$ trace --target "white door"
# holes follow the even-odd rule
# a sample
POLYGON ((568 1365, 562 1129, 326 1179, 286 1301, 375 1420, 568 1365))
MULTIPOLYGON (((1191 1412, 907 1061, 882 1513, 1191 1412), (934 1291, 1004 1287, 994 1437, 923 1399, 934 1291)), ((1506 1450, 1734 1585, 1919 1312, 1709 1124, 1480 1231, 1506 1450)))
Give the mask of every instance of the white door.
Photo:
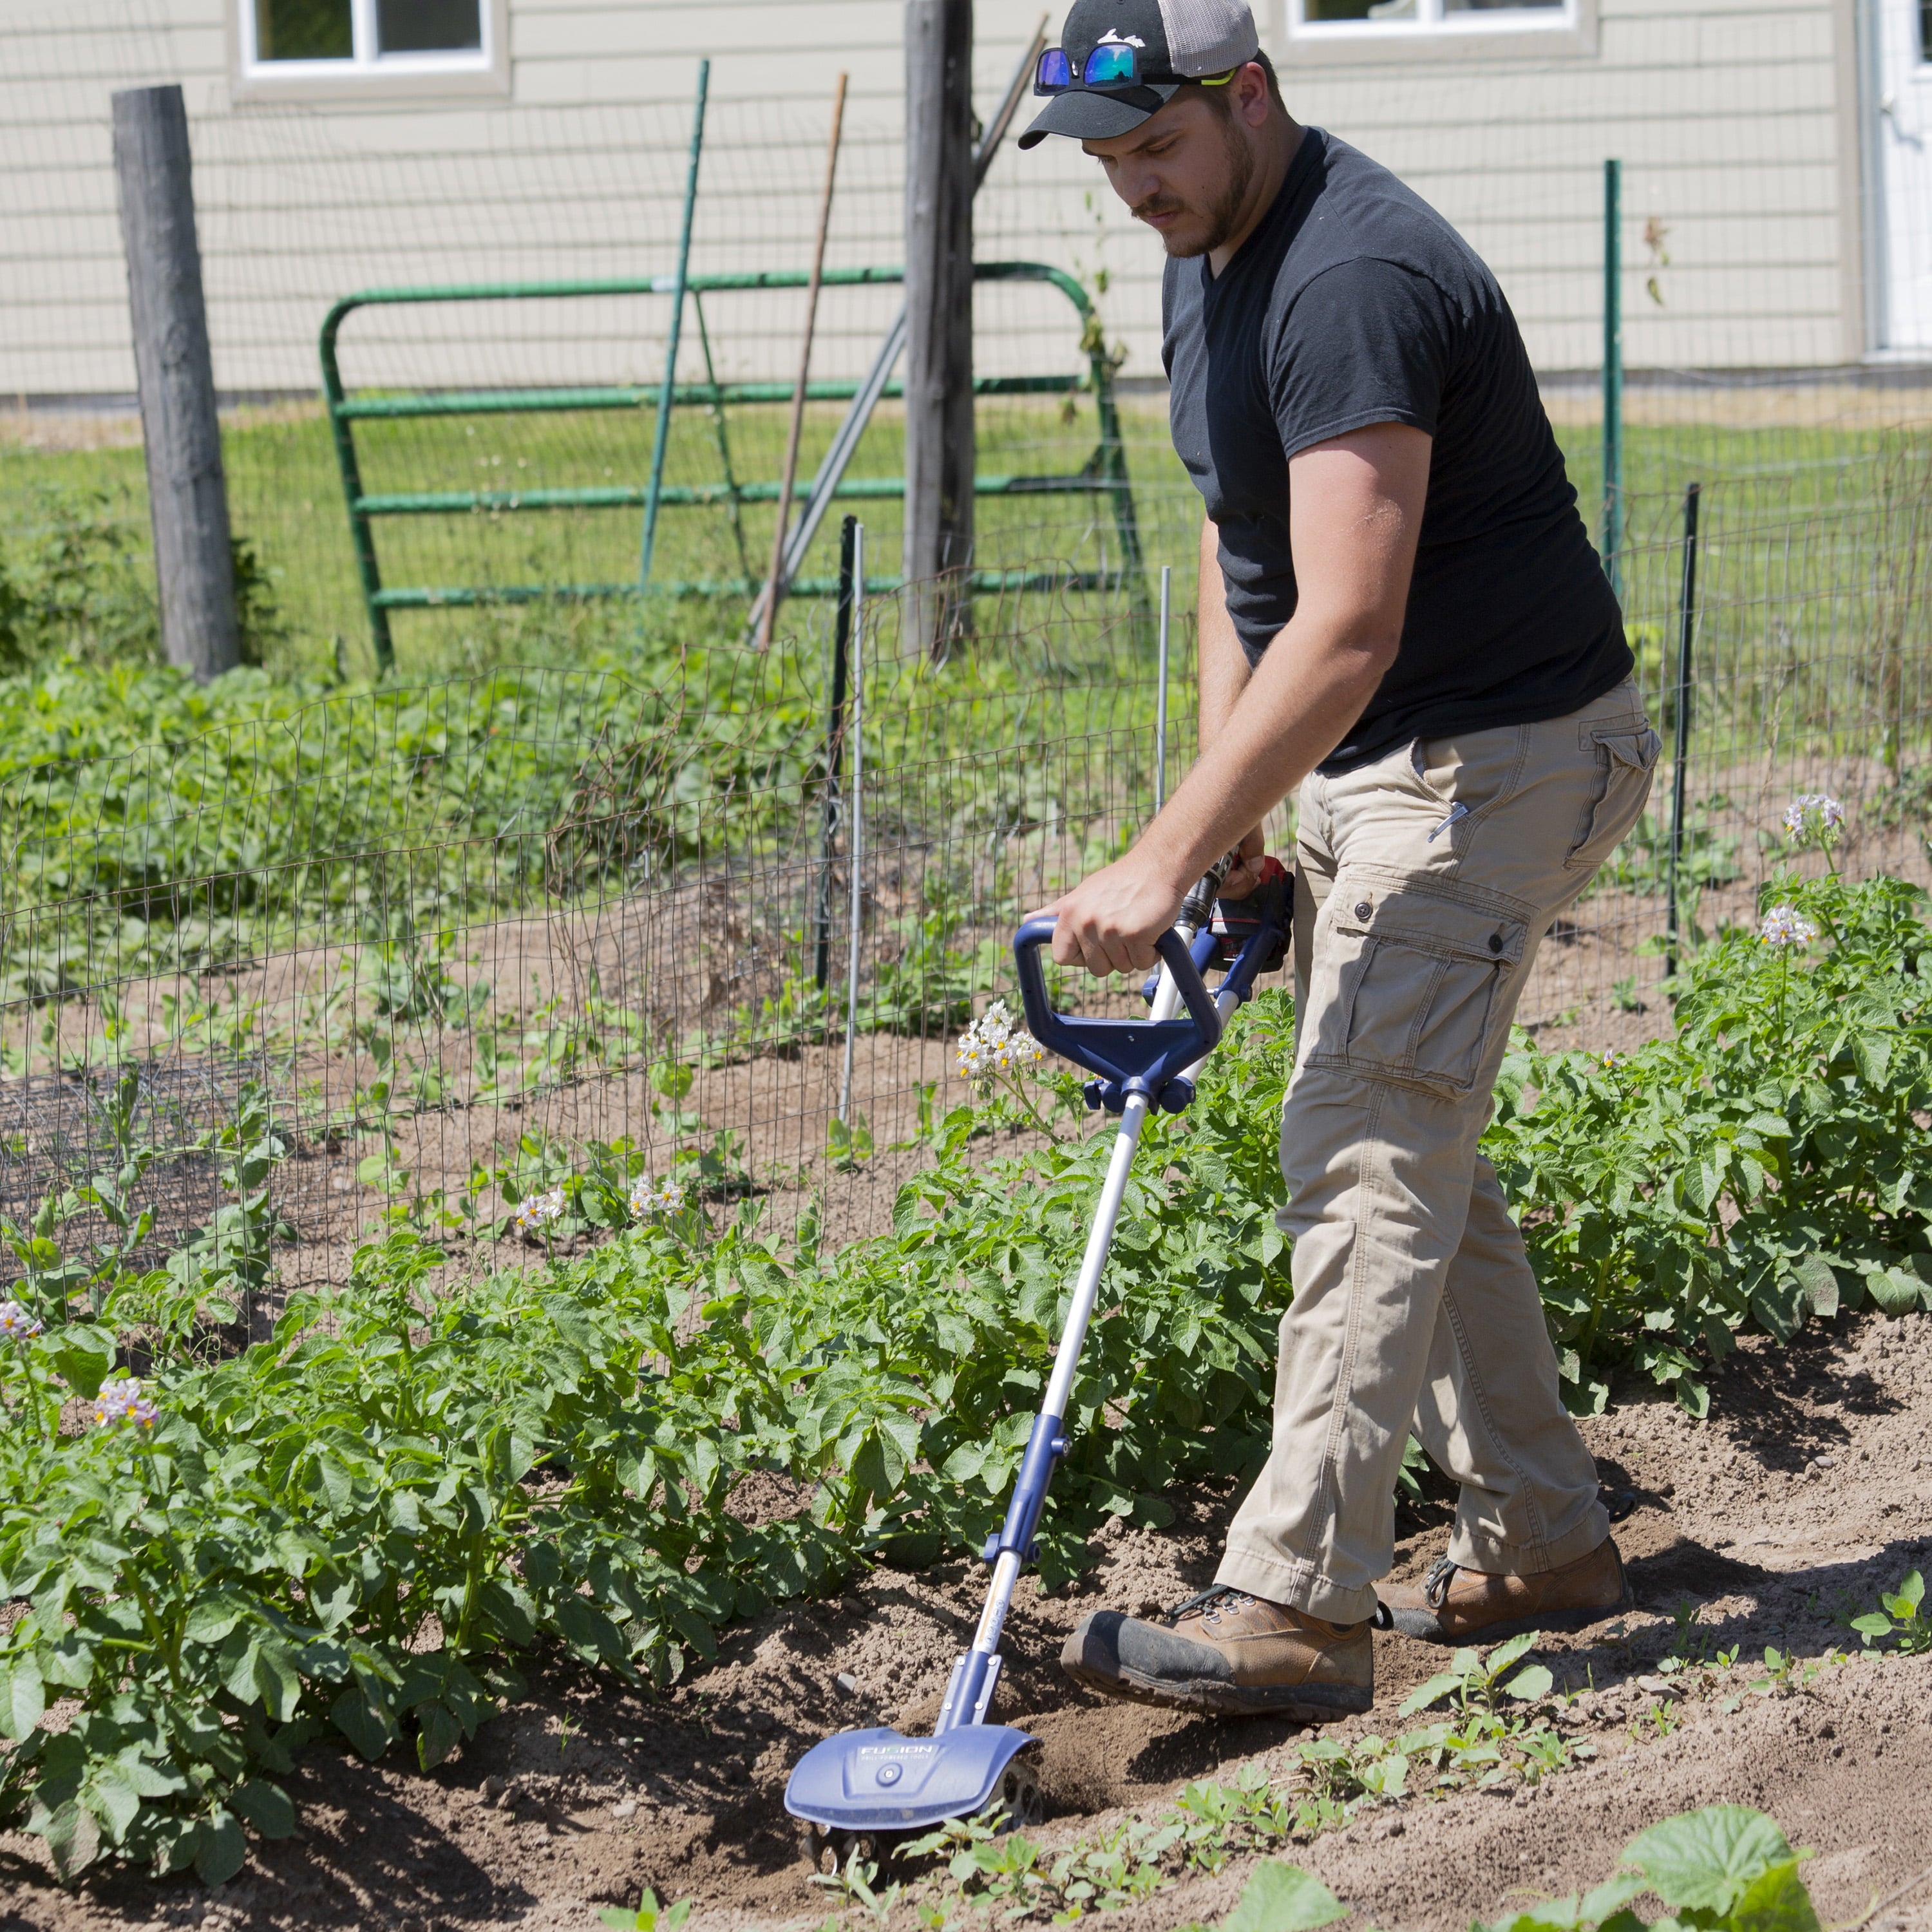
POLYGON ((1880 158, 1885 260, 1882 347, 1891 350, 1932 351, 1932 0, 1876 0, 1880 44, 1877 144, 1880 158))

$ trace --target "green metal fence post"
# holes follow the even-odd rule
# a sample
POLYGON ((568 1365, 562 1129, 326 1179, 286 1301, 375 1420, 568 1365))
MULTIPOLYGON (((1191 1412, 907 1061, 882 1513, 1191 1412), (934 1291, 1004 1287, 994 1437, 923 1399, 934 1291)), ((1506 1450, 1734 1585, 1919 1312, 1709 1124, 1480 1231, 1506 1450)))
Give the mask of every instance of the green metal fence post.
POLYGON ((708 57, 699 62, 688 171, 675 274, 670 291, 673 300, 664 378, 657 410, 650 480, 644 513, 639 578, 640 586, 650 583, 676 379, 695 201, 701 156, 710 64, 708 57))
POLYGON ((1622 596, 1620 554, 1623 542, 1623 371, 1621 328, 1621 161, 1612 158, 1604 163, 1604 325, 1602 458, 1603 500, 1601 549, 1604 569, 1614 592, 1622 596))
POLYGON ((745 542, 742 513, 742 500, 732 462, 722 389, 718 382, 700 293, 693 290, 692 298, 694 315, 698 327, 710 395, 710 410, 729 502, 731 526, 742 574, 748 580, 753 574, 745 542))
POLYGON ((1688 486, 1684 500, 1682 572, 1681 584, 1679 640, 1675 700, 1672 802, 1668 866, 1666 976, 1674 976, 1677 970, 1679 931, 1679 870, 1683 844, 1687 794, 1687 770, 1692 697, 1691 661, 1696 614, 1697 546, 1700 484, 1694 481, 1688 486))
POLYGON ((832 862, 839 821, 850 649, 855 602, 854 572, 857 519, 848 513, 842 521, 836 611, 824 754, 824 780, 814 938, 813 970, 814 986, 823 991, 829 979, 832 862))

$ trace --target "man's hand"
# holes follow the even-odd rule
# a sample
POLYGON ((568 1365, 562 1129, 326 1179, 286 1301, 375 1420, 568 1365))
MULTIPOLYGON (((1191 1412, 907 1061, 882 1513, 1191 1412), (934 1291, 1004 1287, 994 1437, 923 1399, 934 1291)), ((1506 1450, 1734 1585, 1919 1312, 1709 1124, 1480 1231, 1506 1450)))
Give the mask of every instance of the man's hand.
POLYGON ((1258 826, 1243 837, 1238 848, 1238 857, 1223 879, 1218 896, 1236 900, 1249 896, 1262 882, 1259 862, 1265 851, 1265 840, 1263 829, 1258 826))
POLYGON ((1051 952, 1056 963, 1066 966, 1082 965, 1095 976, 1146 970, 1156 962, 1156 940, 1171 926, 1192 880, 1176 882, 1137 849, 1084 879, 1075 890, 1030 916, 1054 916, 1058 920, 1051 952))

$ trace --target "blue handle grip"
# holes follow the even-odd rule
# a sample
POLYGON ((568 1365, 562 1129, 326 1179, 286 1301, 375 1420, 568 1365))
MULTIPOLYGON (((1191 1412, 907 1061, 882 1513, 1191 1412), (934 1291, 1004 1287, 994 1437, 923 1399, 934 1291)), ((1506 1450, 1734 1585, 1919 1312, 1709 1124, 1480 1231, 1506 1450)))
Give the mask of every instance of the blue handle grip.
POLYGON ((1168 1082, 1215 1046, 1222 1031, 1222 1017, 1180 934, 1170 929, 1156 940, 1157 950, 1174 976, 1190 1017, 1162 1022, 1071 1017, 1054 1012, 1048 1000, 1040 950, 1054 938, 1056 920, 1042 916, 1022 924, 1013 940, 1016 967, 1028 1028, 1040 1044, 1118 1088, 1123 1096, 1139 1092, 1156 1103, 1168 1082))

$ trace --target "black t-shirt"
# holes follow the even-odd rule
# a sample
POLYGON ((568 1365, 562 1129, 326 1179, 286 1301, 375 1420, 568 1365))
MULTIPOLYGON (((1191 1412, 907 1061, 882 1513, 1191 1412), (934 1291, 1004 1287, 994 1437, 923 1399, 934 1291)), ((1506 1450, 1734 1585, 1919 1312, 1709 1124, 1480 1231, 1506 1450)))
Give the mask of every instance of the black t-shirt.
POLYGON ((1289 458, 1310 446, 1376 422, 1412 424, 1434 438, 1426 498, 1399 655, 1359 719, 1321 770, 1345 772, 1412 740, 1566 716, 1614 687, 1633 668, 1617 602, 1588 538, 1515 321, 1495 278, 1448 223, 1387 170, 1344 142, 1308 127, 1275 203, 1217 278, 1204 256, 1168 262, 1162 292, 1172 439, 1216 526, 1228 609, 1251 664, 1295 611, 1298 590, 1289 541, 1289 458))

